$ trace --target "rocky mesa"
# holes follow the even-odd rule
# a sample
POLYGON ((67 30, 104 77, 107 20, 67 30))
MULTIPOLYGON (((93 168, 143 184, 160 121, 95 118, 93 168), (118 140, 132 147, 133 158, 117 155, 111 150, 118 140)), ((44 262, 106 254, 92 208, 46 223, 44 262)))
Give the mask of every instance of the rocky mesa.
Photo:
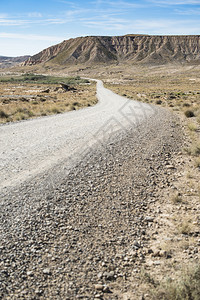
POLYGON ((41 63, 54 64, 61 65, 82 64, 113 63, 127 62, 133 64, 137 63, 150 64, 159 64, 176 62, 181 63, 193 63, 197 64, 200 63, 200 35, 182 36, 160 36, 136 35, 130 34, 132 35, 118 36, 94 36, 80 37, 63 41, 62 43, 50 47, 31 57, 25 61, 24 65, 35 65, 41 63))

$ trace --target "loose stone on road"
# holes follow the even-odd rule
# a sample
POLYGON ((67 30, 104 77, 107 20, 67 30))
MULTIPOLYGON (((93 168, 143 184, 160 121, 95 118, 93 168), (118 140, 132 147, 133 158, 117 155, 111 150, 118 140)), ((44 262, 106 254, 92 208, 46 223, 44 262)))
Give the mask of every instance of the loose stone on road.
POLYGON ((126 293, 133 273, 137 273, 145 259, 145 253, 150 237, 147 232, 155 217, 152 206, 159 192, 159 185, 170 184, 165 173, 166 156, 168 162, 179 147, 179 134, 172 115, 163 109, 159 109, 122 98, 103 88, 102 82, 98 81, 97 95, 100 100, 96 107, 72 113, 1 126, 1 141, 5 142, 2 151, 4 160, 2 165, 0 230, 1 238, 0 299, 122 299, 126 293), (8 172, 9 177, 6 177, 6 168, 8 172), (18 175, 14 172, 14 168, 18 171, 18 175))

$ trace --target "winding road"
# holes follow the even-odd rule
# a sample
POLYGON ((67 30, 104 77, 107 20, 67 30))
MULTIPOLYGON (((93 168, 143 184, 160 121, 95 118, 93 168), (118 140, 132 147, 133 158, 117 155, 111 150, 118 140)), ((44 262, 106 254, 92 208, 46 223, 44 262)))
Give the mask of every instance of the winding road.
POLYGON ((94 144, 99 143, 101 144, 115 132, 119 130, 126 130, 128 127, 137 125, 145 119, 155 113, 153 107, 148 105, 119 96, 104 87, 102 81, 97 80, 97 92, 98 104, 93 107, 65 113, 60 115, 49 116, 0 126, 0 191, 8 191, 10 187, 14 187, 40 173, 47 170, 64 159, 68 159, 67 167, 70 169, 94 144))
POLYGON ((104 88, 102 81, 97 81, 97 96, 99 101, 96 106, 78 111, 0 126, 0 190, 1 194, 0 209, 0 253, 1 257, 0 280, 0 299, 110 299, 140 299, 141 292, 135 296, 135 291, 139 289, 132 270, 138 274, 143 266, 146 251, 151 235, 150 222, 160 214, 156 202, 160 195, 160 189, 170 184, 166 163, 170 164, 170 157, 180 149, 180 129, 175 124, 173 115, 165 109, 158 108, 121 97, 104 88))

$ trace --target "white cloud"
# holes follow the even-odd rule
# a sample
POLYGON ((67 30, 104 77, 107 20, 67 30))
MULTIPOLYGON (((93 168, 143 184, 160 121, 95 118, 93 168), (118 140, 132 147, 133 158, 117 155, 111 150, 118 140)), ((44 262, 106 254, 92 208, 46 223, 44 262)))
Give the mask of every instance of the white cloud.
POLYGON ((0 38, 18 39, 32 40, 43 41, 61 42, 61 41, 65 39, 63 37, 53 36, 42 35, 26 34, 10 33, 0 32, 0 38))
POLYGON ((200 0, 148 0, 151 2, 156 4, 169 5, 198 5, 200 4, 200 0))
POLYGON ((15 19, 3 18, 0 17, 0 25, 5 26, 21 26, 26 24, 29 22, 26 20, 19 20, 15 19))
POLYGON ((105 1, 105 3, 112 6, 116 6, 120 8, 120 9, 133 8, 142 8, 147 6, 147 5, 139 3, 135 3, 124 1, 105 1))
POLYGON ((179 20, 157 19, 139 19, 131 20, 115 18, 97 19, 92 19, 87 20, 82 20, 85 26, 107 32, 107 33, 112 35, 114 30, 118 35, 130 33, 160 35, 180 35, 195 34, 199 34, 199 28, 197 25, 195 20, 179 20))
POLYGON ((98 0, 90 3, 93 4, 99 7, 105 4, 106 4, 106 7, 112 6, 117 7, 120 9, 131 8, 141 8, 145 6, 147 6, 143 3, 142 5, 141 1, 138 1, 138 3, 135 3, 121 0, 115 1, 108 1, 102 0, 98 0))
POLYGON ((200 8, 198 9, 193 9, 179 10, 178 9, 176 10, 175 11, 176 14, 183 15, 191 15, 189 16, 196 15, 200 15, 200 8))
POLYGON ((37 19, 21 19, 23 18, 19 19, 15 18, 16 19, 8 18, 1 18, 0 16, 0 25, 3 26, 16 26, 20 27, 29 26, 36 24, 41 25, 60 24, 63 24, 68 23, 73 20, 69 18, 67 19, 66 17, 60 18, 53 18, 41 19, 43 18, 37 19))
POLYGON ((29 14, 28 12, 28 17, 33 18, 41 18, 42 16, 42 14, 38 12, 30 12, 29 14))

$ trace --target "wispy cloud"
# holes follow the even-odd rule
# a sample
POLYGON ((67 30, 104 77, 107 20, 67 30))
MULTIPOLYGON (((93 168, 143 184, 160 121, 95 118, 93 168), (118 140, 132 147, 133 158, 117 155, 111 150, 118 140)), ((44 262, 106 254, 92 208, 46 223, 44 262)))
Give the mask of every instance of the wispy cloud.
POLYGON ((3 17, 0 17, 0 25, 5 26, 21 26, 29 23, 29 21, 25 20, 11 19, 3 17))
POLYGON ((121 1, 107 1, 103 0, 101 1, 95 1, 90 3, 95 4, 96 4, 100 6, 101 5, 106 4, 107 7, 111 6, 112 7, 117 7, 122 10, 122 9, 131 8, 142 8, 147 6, 148 5, 143 2, 140 1, 136 2, 132 3, 134 2, 123 1, 119 0, 121 1))
POLYGON ((174 13, 181 15, 185 15, 186 17, 186 15, 190 16, 194 15, 192 16, 196 15, 200 15, 200 8, 198 9, 193 9, 179 10, 178 9, 174 11, 176 12, 174 13))
POLYGON ((171 34, 171 35, 194 34, 198 34, 199 30, 194 20, 179 20, 157 19, 139 19, 131 20, 115 18, 99 19, 92 19, 87 20, 82 20, 85 26, 91 28, 95 28, 101 30, 103 30, 109 34, 109 32, 117 31, 122 34, 129 33, 134 33, 158 35, 167 35, 171 34))
POLYGON ((30 12, 29 14, 28 12, 28 17, 33 18, 41 18, 43 15, 39 12, 30 12))
POLYGON ((20 27, 31 25, 42 25, 61 24, 65 24, 70 22, 73 21, 71 18, 67 18, 65 17, 58 18, 52 17, 54 18, 48 18, 44 19, 40 17, 41 18, 29 18, 31 19, 25 18, 27 19, 19 18, 8 18, 10 17, 4 18, 6 17, 2 18, 0 16, 0 25, 3 26, 16 26, 20 27))
POLYGON ((174 5, 200 5, 200 0, 150 0, 148 1, 156 4, 168 5, 166 6, 171 5, 169 6, 174 5))
POLYGON ((47 41, 58 42, 64 40, 64 38, 63 37, 53 36, 43 35, 25 34, 12 33, 0 32, 0 38, 18 39, 31 40, 47 41))

